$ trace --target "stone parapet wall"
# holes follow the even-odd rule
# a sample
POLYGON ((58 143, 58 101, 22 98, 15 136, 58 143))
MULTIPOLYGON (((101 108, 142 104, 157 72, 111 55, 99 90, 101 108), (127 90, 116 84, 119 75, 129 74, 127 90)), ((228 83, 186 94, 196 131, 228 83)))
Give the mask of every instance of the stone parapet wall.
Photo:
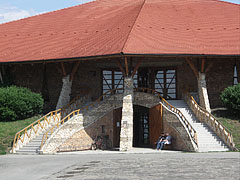
POLYGON ((87 150, 91 149, 93 141, 94 138, 101 135, 108 135, 112 143, 113 141, 113 129, 112 131, 113 123, 113 111, 111 111, 94 123, 89 125, 90 126, 85 127, 77 132, 75 133, 70 137, 62 144, 55 149, 54 152, 72 151, 81 150, 87 150), (103 130, 102 128, 104 125, 104 132, 101 131, 103 130))
POLYGON ((187 129, 181 121, 177 114, 172 112, 169 110, 164 106, 163 107, 163 130, 166 134, 167 131, 172 137, 172 149, 177 150, 186 151, 190 151, 194 152, 197 151, 197 147, 195 145, 193 141, 192 141, 187 129))
POLYGON ((47 154, 55 153, 56 152, 56 148, 58 147, 66 141, 74 134, 80 129, 83 129, 83 117, 81 113, 80 115, 76 115, 74 116, 69 120, 61 126, 59 128, 55 129, 54 133, 51 136, 45 143, 41 150, 42 153, 47 154))

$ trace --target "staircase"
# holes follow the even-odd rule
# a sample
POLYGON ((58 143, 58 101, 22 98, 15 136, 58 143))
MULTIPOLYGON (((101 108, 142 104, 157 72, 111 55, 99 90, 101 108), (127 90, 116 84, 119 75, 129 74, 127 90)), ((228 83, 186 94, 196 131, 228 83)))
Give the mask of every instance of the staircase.
POLYGON ((196 130, 198 138, 198 142, 199 152, 203 152, 220 151, 228 151, 230 150, 216 134, 204 123, 199 122, 199 121, 186 103, 182 100, 169 100, 168 102, 175 107, 180 110, 187 119, 189 122, 193 127, 196 130))
MULTIPOLYGON (((50 129, 51 127, 42 132, 28 143, 18 150, 16 150, 16 154, 39 154, 39 151, 41 144, 44 133, 50 129)), ((51 135, 50 131, 48 135, 50 136, 51 135)))

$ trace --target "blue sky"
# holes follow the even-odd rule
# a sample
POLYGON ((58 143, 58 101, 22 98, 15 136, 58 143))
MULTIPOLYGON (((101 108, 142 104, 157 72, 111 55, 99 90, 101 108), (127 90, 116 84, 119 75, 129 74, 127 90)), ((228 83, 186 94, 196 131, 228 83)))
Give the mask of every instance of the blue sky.
MULTIPOLYGON (((64 8, 80 4, 92 1, 94 0, 0 0, 0 23, 8 22, 11 21, 31 16, 38 14, 47 12, 64 8)), ((222 0, 225 1, 231 2, 233 3, 240 4, 240 0, 222 0)))

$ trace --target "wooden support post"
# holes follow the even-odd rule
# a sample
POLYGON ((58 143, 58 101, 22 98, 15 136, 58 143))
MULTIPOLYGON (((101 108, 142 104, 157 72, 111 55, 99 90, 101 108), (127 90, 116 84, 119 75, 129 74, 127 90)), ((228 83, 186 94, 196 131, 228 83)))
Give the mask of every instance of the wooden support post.
POLYGON ((124 60, 125 60, 126 74, 127 77, 129 75, 129 71, 127 58, 126 56, 124 60))
POLYGON ((162 133, 164 129, 163 124, 163 108, 161 103, 160 108, 160 115, 161 127, 161 131, 162 133))
POLYGON ((75 63, 77 64, 75 64, 73 69, 71 73, 70 80, 71 81, 72 81, 77 70, 79 66, 80 62, 79 60, 78 62, 75 63))
POLYGON ((205 72, 204 71, 205 64, 205 60, 206 59, 202 58, 201 65, 201 73, 205 72))
POLYGON ((66 77, 66 73, 63 61, 61 64, 61 65, 63 76, 66 77))
POLYGON ((206 67, 205 73, 206 73, 210 70, 214 63, 212 62, 210 63, 209 64, 207 68, 206 67))
POLYGON ((124 68, 122 66, 120 61, 118 60, 117 59, 117 63, 124 77, 126 77, 126 74, 124 68))
POLYGON ((143 60, 138 60, 138 61, 133 71, 131 77, 132 75, 132 79, 133 78, 137 71, 142 61, 143 60))
POLYGON ((197 78, 198 80, 199 76, 198 71, 196 67, 195 66, 192 61, 191 61, 187 58, 185 58, 187 62, 193 71, 195 75, 197 78))

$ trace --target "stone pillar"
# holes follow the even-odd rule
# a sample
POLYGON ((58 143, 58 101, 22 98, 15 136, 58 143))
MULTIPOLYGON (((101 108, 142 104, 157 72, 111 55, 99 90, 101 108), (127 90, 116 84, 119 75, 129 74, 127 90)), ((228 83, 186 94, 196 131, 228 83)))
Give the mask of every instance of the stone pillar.
POLYGON ((72 85, 72 81, 70 79, 70 75, 65 76, 67 77, 63 77, 62 81, 63 81, 62 89, 60 93, 60 94, 56 108, 57 109, 64 107, 69 104, 70 100, 70 96, 72 85))
POLYGON ((199 72, 198 85, 199 101, 200 99, 200 106, 204 108, 209 112, 211 113, 210 105, 208 95, 206 83, 206 78, 204 77, 206 77, 205 73, 203 73, 199 72))
POLYGON ((132 149, 133 145, 133 97, 134 93, 133 88, 134 88, 133 83, 133 79, 129 77, 125 77, 124 80, 124 91, 123 102, 122 115, 121 124, 120 143, 120 151, 128 151, 132 149))

